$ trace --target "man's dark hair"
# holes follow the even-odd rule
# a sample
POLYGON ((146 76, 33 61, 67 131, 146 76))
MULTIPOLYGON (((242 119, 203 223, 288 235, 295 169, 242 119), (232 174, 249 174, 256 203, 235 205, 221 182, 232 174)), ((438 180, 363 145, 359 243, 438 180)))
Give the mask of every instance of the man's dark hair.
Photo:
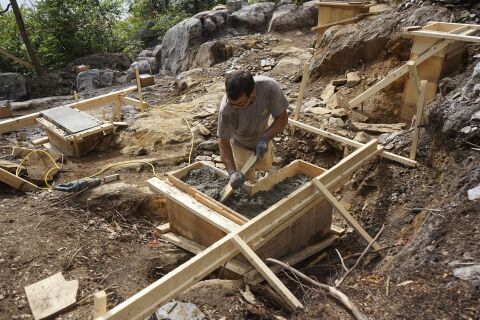
POLYGON ((244 94, 248 96, 251 94, 255 86, 254 78, 251 73, 247 70, 237 70, 232 72, 226 76, 225 84, 227 97, 231 100, 236 100, 244 94))

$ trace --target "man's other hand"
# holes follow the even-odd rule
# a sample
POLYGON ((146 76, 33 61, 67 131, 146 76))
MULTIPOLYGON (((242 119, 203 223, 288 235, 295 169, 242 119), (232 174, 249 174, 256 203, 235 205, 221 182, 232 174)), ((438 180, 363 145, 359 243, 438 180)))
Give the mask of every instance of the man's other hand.
POLYGON ((268 148, 268 138, 264 136, 260 136, 257 140, 257 142, 255 152, 257 159, 259 159, 267 152, 268 148))
POLYGON ((230 174, 229 179, 230 185, 231 185, 234 190, 235 188, 235 190, 239 188, 244 184, 245 180, 245 176, 242 172, 235 170, 230 174))

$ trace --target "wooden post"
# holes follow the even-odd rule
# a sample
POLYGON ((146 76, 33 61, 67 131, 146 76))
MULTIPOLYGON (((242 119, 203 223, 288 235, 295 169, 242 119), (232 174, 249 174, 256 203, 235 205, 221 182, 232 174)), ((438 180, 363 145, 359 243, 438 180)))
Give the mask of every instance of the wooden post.
POLYGON ((16 0, 10 0, 19 30, 33 65, 38 76, 42 76, 44 72, 29 39, 28 33, 22 17, 21 12, 19 8, 16 0))
MULTIPOLYGON (((325 185, 320 182, 317 178, 313 178, 312 182, 319 190, 331 204, 335 207, 336 211, 340 214, 353 229, 358 232, 363 239, 368 243, 374 242, 371 237, 357 222, 346 210, 330 192, 325 185)), ((378 250, 382 247, 375 241, 372 246, 376 250, 378 250)))
POLYGON ((135 69, 136 80, 137 84, 138 94, 139 101, 143 104, 143 99, 142 94, 141 83, 140 79, 138 66, 136 66, 135 69))
POLYGON ((79 100, 78 92, 76 91, 74 91, 74 98, 77 103, 79 100))
POLYGON ((412 144, 410 152, 410 159, 415 160, 416 156, 417 149, 419 137, 419 133, 420 125, 422 121, 424 107, 428 81, 423 79, 420 83, 420 91, 418 97, 417 106, 417 110, 415 118, 414 127, 414 131, 412 139, 412 144))
POLYGON ((235 244, 239 250, 244 256, 252 265, 265 279, 293 310, 304 307, 301 303, 286 287, 268 267, 257 255, 237 234, 231 239, 235 244))
MULTIPOLYGON (((297 98, 295 111, 294 114, 294 120, 298 120, 301 109, 301 107, 303 103, 304 94, 309 80, 311 67, 312 67, 313 61, 311 63, 307 62, 304 64, 302 80, 300 87, 299 93, 297 98)), ((293 135, 295 131, 295 127, 292 126, 291 131, 291 135, 293 135)))
POLYGON ((104 315, 107 311, 107 295, 105 291, 99 291, 101 292, 96 292, 94 295, 94 303, 93 318, 96 319, 104 315))

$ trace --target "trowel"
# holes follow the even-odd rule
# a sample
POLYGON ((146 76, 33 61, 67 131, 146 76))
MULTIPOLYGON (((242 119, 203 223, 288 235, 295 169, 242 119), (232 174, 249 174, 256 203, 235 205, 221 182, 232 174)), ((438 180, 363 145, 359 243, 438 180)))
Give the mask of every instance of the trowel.
MULTIPOLYGON (((252 167, 256 162, 257 160, 256 154, 252 153, 240 171, 241 173, 245 175, 252 167)), ((220 202, 224 202, 230 197, 234 190, 230 184, 229 182, 224 188, 221 193, 220 202)))

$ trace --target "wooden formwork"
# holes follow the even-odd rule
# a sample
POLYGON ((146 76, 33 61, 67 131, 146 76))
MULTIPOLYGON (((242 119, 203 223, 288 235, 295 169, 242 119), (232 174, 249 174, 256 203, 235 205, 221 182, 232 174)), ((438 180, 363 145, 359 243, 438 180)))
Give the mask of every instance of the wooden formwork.
MULTIPOLYGON (((218 172, 219 177, 226 176, 225 172, 206 163, 198 162, 172 173, 167 177, 173 186, 164 185, 155 190, 164 195, 172 192, 171 188, 177 188, 191 196, 201 204, 209 208, 213 211, 210 216, 198 216, 190 210, 182 206, 178 198, 167 198, 167 208, 170 227, 170 232, 183 237, 205 247, 209 246, 223 237, 229 232, 219 225, 219 220, 214 220, 219 215, 239 225, 245 224, 249 219, 195 189, 181 180, 190 171, 203 167, 207 167, 218 172)), ((313 245, 331 235, 332 207, 327 201, 321 201, 314 207, 308 210, 301 218, 290 225, 286 229, 256 250, 257 255, 264 260, 269 257, 282 258, 300 251, 309 245, 313 245)), ((253 184, 246 184, 244 190, 252 196, 257 192, 271 190, 274 186, 288 178, 300 174, 313 178, 322 174, 326 170, 300 160, 297 160, 253 184)), ((242 257, 236 257, 242 262, 247 263, 242 257)))

